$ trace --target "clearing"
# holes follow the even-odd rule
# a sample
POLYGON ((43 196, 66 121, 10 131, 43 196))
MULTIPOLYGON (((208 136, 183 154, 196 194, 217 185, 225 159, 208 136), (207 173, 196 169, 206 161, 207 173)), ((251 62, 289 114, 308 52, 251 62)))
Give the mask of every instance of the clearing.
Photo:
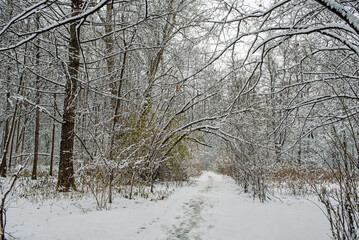
POLYGON ((328 240, 330 235, 329 226, 324 215, 316 204, 318 203, 314 196, 310 199, 297 199, 293 197, 283 197, 279 200, 260 203, 241 193, 237 186, 231 178, 216 174, 212 172, 204 172, 199 178, 195 179, 193 184, 178 188, 168 199, 161 201, 151 201, 142 199, 130 200, 117 197, 110 210, 96 211, 90 211, 94 204, 92 199, 68 200, 70 199, 50 200, 35 204, 22 200, 12 203, 7 214, 8 218, 7 231, 16 239, 28 239, 45 240, 52 239, 81 240, 102 239, 106 240, 167 239, 240 240, 289 240, 307 240, 311 239, 320 240, 328 240))

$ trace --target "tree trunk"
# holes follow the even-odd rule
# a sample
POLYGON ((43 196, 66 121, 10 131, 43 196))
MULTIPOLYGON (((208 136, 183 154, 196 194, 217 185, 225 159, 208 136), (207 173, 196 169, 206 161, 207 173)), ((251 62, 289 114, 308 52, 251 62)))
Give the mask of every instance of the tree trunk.
MULTIPOLYGON (((54 154, 55 138, 56 129, 55 120, 53 120, 52 136, 51 145, 51 151, 50 162, 50 166, 49 175, 52 176, 53 176, 53 166, 54 154)), ((54 94, 54 117, 56 113, 55 107, 56 105, 56 94, 54 94)))
MULTIPOLYGON (((74 135, 76 111, 76 106, 78 91, 77 81, 80 62, 80 27, 78 22, 73 22, 70 26, 69 58, 68 73, 65 92, 63 119, 61 133, 60 154, 59 169, 57 189, 61 191, 69 191, 71 187, 76 191, 75 183, 73 161, 74 135)), ((79 15, 82 2, 81 0, 72 0, 72 16, 79 15)))
MULTIPOLYGON (((33 165, 32 174, 32 180, 38 179, 37 178, 37 170, 39 151, 39 139, 40 119, 40 112, 39 108, 40 100, 40 91, 39 93, 40 78, 41 77, 37 76, 35 86, 36 84, 36 113, 35 122, 34 151, 33 165)), ((36 66, 39 66, 40 62, 40 49, 39 45, 40 43, 38 40, 36 48, 36 66)), ((40 19, 38 13, 37 16, 36 23, 38 29, 39 27, 39 23, 40 19)))
POLYGON ((9 130, 9 119, 7 118, 5 122, 4 130, 4 134, 3 139, 2 149, 1 149, 3 153, 2 159, 0 167, 0 176, 2 177, 6 177, 6 168, 7 162, 6 164, 7 158, 7 145, 9 130))
MULTIPOLYGON (((7 158, 9 146, 9 144, 11 140, 11 130, 9 129, 10 121, 9 117, 6 117, 5 123, 4 136, 3 141, 2 155, 2 159, 0 167, 0 176, 2 177, 6 177, 7 167, 7 158)), ((10 111, 10 106, 9 101, 10 95, 10 91, 9 87, 10 83, 10 67, 8 67, 9 73, 7 74, 9 74, 7 78, 7 85, 6 104, 6 113, 8 114, 10 111)), ((13 117, 15 118, 16 109, 13 117)))
MULTIPOLYGON (((111 85, 110 85, 113 96, 114 94, 117 97, 113 103, 111 104, 113 108, 114 113, 112 127, 112 132, 110 144, 110 148, 109 155, 111 160, 114 160, 113 152, 115 137, 115 132, 116 126, 119 121, 119 111, 121 104, 120 98, 121 96, 124 79, 124 75, 126 66, 127 53, 126 49, 127 45, 125 35, 123 37, 123 42, 125 51, 123 55, 119 82, 117 87, 114 81, 116 76, 112 74, 113 69, 115 63, 113 58, 109 58, 107 61, 108 71, 111 75, 110 80, 111 85)), ((113 31, 113 27, 111 25, 113 18, 113 8, 110 3, 107 7, 107 25, 105 30, 107 34, 111 34, 113 31)), ((109 203, 112 203, 112 183, 115 177, 115 173, 114 168, 110 169, 109 184, 109 203)), ((108 38, 105 38, 106 44, 106 51, 109 55, 113 52, 114 40, 113 36, 112 35, 108 38)))
MULTIPOLYGON (((7 159, 9 147, 11 142, 12 136, 14 133, 16 116, 18 107, 17 103, 15 106, 15 109, 12 120, 10 131, 6 140, 6 143, 4 147, 4 151, 0 168, 0 173, 1 177, 6 177, 7 167, 7 159)), ((9 131, 8 129, 7 131, 9 131)))
MULTIPOLYGON (((106 23, 105 29, 106 35, 109 35, 104 39, 105 43, 106 49, 105 55, 109 56, 106 61, 107 61, 107 70, 110 75, 109 79, 110 83, 109 85, 111 90, 111 95, 116 96, 117 95, 115 79, 116 79, 116 77, 113 71, 114 71, 114 63, 115 65, 114 57, 110 57, 113 52, 114 48, 114 42, 112 22, 113 20, 113 5, 109 3, 106 7, 106 23)), ((114 177, 114 168, 113 170, 110 166, 109 173, 109 203, 112 203, 112 184, 114 177)), ((110 141, 109 159, 112 160, 113 158, 112 154, 113 150, 113 147, 114 129, 112 129, 111 142, 110 141)), ((111 98, 111 105, 114 109, 117 102, 115 98, 111 98)), ((114 123, 116 117, 114 115, 114 123)))
MULTIPOLYGON (((37 170, 39 151, 39 137, 40 119, 40 112, 38 108, 36 108, 36 112, 35 129, 35 134, 34 151, 34 155, 32 173, 32 177, 30 177, 34 180, 37 179, 37 170)), ((36 102, 37 106, 39 103, 39 97, 36 102)))
MULTIPOLYGON (((8 167, 9 171, 11 170, 12 162, 12 157, 14 144, 15 132, 16 129, 14 129, 11 139, 10 146, 10 151, 9 158, 8 167)), ((15 120, 15 128, 16 128, 18 120, 15 120)))

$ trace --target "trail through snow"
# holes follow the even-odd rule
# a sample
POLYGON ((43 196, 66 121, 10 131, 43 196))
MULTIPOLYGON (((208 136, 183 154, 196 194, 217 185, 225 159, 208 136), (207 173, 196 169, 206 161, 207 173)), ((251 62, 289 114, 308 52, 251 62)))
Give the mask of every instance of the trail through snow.
POLYGON ((204 172, 192 185, 179 188, 166 200, 155 202, 118 199, 118 207, 107 211, 94 211, 83 213, 76 203, 63 200, 57 202, 43 203, 42 206, 26 203, 8 210, 9 221, 7 230, 14 236, 20 239, 30 239, 43 240, 54 239, 79 240, 83 239, 90 240, 94 239, 115 240, 135 240, 139 239, 154 240, 185 240, 189 239, 200 240, 273 240, 328 240, 330 231, 325 216, 317 206, 311 201, 303 199, 288 198, 275 202, 259 203, 240 193, 236 184, 229 178, 210 172, 204 172))

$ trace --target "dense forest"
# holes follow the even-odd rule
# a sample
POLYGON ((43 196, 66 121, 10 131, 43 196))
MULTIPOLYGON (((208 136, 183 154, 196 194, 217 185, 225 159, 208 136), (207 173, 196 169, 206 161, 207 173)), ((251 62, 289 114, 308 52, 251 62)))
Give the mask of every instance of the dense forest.
POLYGON ((334 239, 357 239, 359 232, 359 198, 358 194, 359 158, 359 2, 355 0, 277 0, 259 1, 231 0, 19 0, 0 0, 0 172, 2 179, 1 227, 3 240, 6 221, 6 204, 17 183, 21 182, 31 189, 42 187, 45 195, 72 192, 86 192, 94 195, 99 209, 114 201, 114 194, 122 191, 124 197, 131 198, 147 186, 152 193, 157 182, 183 182, 207 169, 231 176, 244 190, 262 201, 266 201, 274 181, 282 181, 292 184, 297 191, 304 184, 309 185, 323 204, 334 239), (328 181, 334 184, 330 189, 323 184, 328 181))

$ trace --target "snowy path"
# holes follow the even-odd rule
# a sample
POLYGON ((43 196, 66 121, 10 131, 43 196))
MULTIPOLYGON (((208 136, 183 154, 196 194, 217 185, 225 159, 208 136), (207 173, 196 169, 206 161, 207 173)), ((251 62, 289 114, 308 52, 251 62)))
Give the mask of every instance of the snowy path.
POLYGON ((265 239, 272 240, 329 240, 329 229, 323 214, 313 203, 307 200, 297 200, 293 198, 283 199, 284 203, 278 202, 271 202, 263 204, 253 201, 247 197, 239 194, 237 187, 231 179, 206 171, 193 185, 177 189, 169 198, 163 201, 154 202, 119 199, 118 208, 108 211, 94 211, 83 214, 79 208, 68 202, 57 202, 40 206, 30 205, 25 205, 9 210, 9 221, 8 230, 21 239, 31 239, 44 240, 52 239, 121 240, 152 239, 167 240, 182 239, 223 240, 249 240, 253 239, 260 240, 265 239))

